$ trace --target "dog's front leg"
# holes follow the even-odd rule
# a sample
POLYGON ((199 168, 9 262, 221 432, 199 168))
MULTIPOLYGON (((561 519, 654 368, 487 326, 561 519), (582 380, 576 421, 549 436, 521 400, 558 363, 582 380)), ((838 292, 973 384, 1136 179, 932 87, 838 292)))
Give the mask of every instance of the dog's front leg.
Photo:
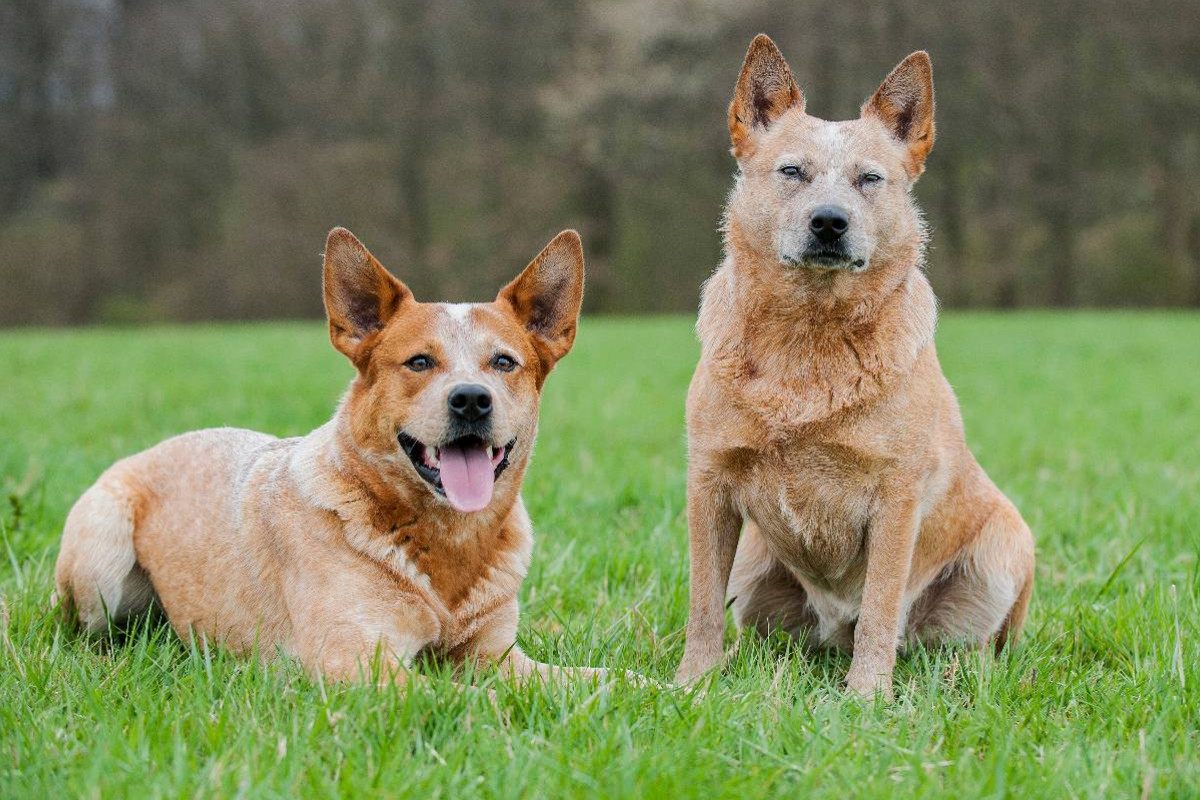
POLYGON ((517 603, 515 599, 500 608, 485 623, 468 647, 477 661, 496 665, 502 676, 522 683, 532 680, 547 682, 575 679, 604 679, 611 675, 622 674, 631 682, 639 685, 647 682, 643 677, 633 672, 600 668, 559 666, 537 661, 528 657, 515 643, 518 615, 517 603))
POLYGON ((718 664, 722 660, 725 626, 725 596, 743 521, 727 492, 697 470, 691 470, 688 482, 688 511, 690 566, 690 605, 684 654, 675 678, 678 683, 691 682, 718 664))
POLYGON ((918 527, 917 503, 914 498, 907 497, 887 504, 869 526, 867 548, 867 566, 861 606, 855 629, 853 658, 847 681, 848 689, 865 697, 879 693, 889 700, 893 697, 892 678, 904 615, 904 595, 909 576, 918 527))
POLYGON ((604 678, 608 671, 602 668, 578 667, 563 667, 536 661, 526 655, 514 644, 498 665, 502 675, 522 682, 532 679, 538 679, 548 682, 576 678, 604 678))

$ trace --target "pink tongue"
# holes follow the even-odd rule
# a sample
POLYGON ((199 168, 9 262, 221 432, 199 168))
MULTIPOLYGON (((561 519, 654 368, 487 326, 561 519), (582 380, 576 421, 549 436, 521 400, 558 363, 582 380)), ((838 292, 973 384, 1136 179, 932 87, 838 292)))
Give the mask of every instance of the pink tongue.
POLYGON ((485 446, 472 447, 446 446, 440 449, 440 475, 443 488, 451 505, 460 512, 474 512, 484 508, 490 503, 494 484, 494 466, 488 456, 485 446))

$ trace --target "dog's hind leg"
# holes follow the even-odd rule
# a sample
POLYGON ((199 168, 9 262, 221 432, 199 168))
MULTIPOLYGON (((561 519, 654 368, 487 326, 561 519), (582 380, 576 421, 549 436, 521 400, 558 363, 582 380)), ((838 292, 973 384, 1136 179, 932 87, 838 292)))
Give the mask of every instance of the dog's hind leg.
POLYGON ((65 609, 74 612, 83 628, 90 633, 103 631, 110 622, 118 623, 146 609, 154 599, 154 591, 148 576, 136 560, 133 537, 136 520, 136 494, 117 478, 105 476, 85 492, 70 511, 64 527, 60 553, 56 565, 56 591, 65 609))
POLYGON ((1016 640, 1023 626, 1032 594, 1034 579, 1033 569, 1031 568, 1028 573, 1018 595, 1017 599, 1000 629, 994 639, 994 645, 997 653, 1016 640))
POLYGON ((1016 638, 1023 623, 1032 591, 1035 558, 1032 535, 1017 511, 1006 499, 1001 498, 976 539, 925 591, 910 610, 908 637, 927 643, 964 643, 982 645, 992 641, 998 650, 1016 638))
POLYGON ((803 587, 779 560, 769 552, 765 541, 753 522, 747 520, 738 545, 727 592, 730 599, 735 623, 739 629, 750 628, 765 637, 772 631, 783 630, 795 638, 802 638, 806 631, 815 630, 818 620, 803 587))

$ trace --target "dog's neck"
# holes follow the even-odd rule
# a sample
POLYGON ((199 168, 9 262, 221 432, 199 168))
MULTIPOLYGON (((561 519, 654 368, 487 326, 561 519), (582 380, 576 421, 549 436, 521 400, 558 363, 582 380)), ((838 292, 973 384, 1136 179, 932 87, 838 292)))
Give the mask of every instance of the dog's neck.
POLYGON ((936 319, 936 300, 921 267, 921 248, 917 246, 876 259, 864 273, 828 272, 783 267, 748 248, 734 226, 728 234, 726 262, 705 288, 698 330, 708 368, 724 384, 741 407, 753 410, 769 427, 785 430, 821 420, 871 399, 912 369, 918 357, 932 342, 936 319))
POLYGON ((372 536, 401 535, 405 529, 417 526, 449 544, 461 544, 480 535, 497 530, 512 511, 519 497, 519 488, 525 465, 523 460, 510 466, 502 484, 497 484, 491 504, 483 510, 469 514, 458 513, 436 495, 416 473, 398 444, 393 452, 378 453, 364 446, 356 439, 345 402, 330 421, 304 438, 297 451, 294 467, 302 489, 313 503, 336 514, 345 525, 369 531, 372 536))

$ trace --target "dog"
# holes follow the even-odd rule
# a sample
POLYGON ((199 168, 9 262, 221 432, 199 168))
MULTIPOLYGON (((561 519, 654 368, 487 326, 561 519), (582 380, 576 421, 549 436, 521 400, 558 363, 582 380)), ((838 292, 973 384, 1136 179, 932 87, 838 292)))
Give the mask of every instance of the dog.
POLYGON ((421 304, 347 229, 335 228, 327 237, 323 264, 324 300, 331 342, 358 372, 330 421, 304 437, 281 440, 261 433, 225 428, 186 433, 115 464, 75 503, 65 523, 55 576, 58 595, 86 630, 96 632, 159 603, 179 635, 219 643, 236 652, 292 656, 310 672, 338 680, 407 681, 417 654, 498 665, 502 675, 518 677, 601 676, 604 670, 557 668, 531 660, 517 647, 518 593, 530 561, 533 531, 519 492, 536 434, 541 389, 552 368, 573 346, 583 293, 585 264, 579 235, 564 230, 489 304, 421 304))
POLYGON ((687 397, 690 609, 678 682, 691 682, 721 661, 727 595, 739 630, 781 630, 811 645, 852 650, 847 689, 860 695, 892 697, 892 672, 901 642, 987 644, 1013 642, 1023 623, 1033 586, 1034 539, 1018 511, 985 474, 965 444, 960 411, 934 351, 937 302, 922 268, 926 228, 910 193, 934 141, 934 101, 931 63, 926 52, 912 53, 890 73, 853 121, 829 122, 806 114, 804 97, 777 46, 762 34, 749 47, 727 116, 739 172, 724 215, 725 261, 705 284, 697 328, 702 353, 687 397))

